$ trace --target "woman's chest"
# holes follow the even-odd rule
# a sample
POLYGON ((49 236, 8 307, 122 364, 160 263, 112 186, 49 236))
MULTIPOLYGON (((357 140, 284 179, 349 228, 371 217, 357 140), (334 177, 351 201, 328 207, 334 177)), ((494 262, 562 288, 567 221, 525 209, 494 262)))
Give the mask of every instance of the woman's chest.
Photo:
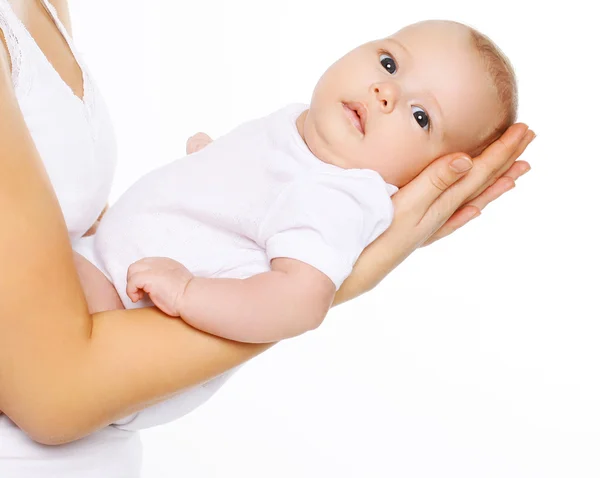
MULTIPOLYGON (((49 63, 75 96, 81 99, 84 93, 84 86, 82 70, 71 50, 70 46, 43 0, 10 0, 12 9, 49 63)), ((68 18, 68 12, 66 11, 57 13, 63 25, 68 18)))
POLYGON ((110 118, 106 106, 71 41, 70 37, 52 4, 45 0, 23 2, 16 0, 12 2, 12 9, 1 12, 11 33, 10 46, 15 91, 23 116, 58 198, 71 238, 80 237, 93 223, 106 204, 112 181, 116 162, 116 144, 110 118))
POLYGON ((107 203, 116 165, 116 143, 112 126, 105 104, 97 92, 88 97, 85 104, 40 72, 32 78, 27 93, 18 98, 24 118, 60 204, 71 238, 77 238, 84 234, 93 223, 107 203))

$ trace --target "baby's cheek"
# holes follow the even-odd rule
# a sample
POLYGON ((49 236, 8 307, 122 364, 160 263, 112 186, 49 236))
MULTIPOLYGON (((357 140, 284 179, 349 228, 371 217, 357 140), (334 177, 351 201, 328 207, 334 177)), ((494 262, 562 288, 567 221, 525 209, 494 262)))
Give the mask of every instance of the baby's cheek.
POLYGON ((396 145, 392 145, 388 142, 380 141, 377 145, 373 146, 367 154, 363 155, 367 162, 363 167, 377 171, 388 184, 398 185, 400 183, 404 184, 410 181, 411 177, 415 170, 414 160, 410 159, 410 151, 406 155, 400 146, 396 145))

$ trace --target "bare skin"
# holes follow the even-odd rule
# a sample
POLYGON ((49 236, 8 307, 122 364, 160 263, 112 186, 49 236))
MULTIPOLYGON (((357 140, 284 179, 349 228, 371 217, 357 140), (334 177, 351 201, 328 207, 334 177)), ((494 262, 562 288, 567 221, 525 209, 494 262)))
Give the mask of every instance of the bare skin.
MULTIPOLYGON (((171 396, 186 388, 209 379, 263 352, 274 344, 241 344, 212 336, 192 328, 180 320, 169 318, 155 308, 120 310, 91 314, 80 283, 64 220, 51 185, 24 121, 13 91, 7 50, 0 47, 0 216, 4 220, 0 232, 0 259, 3 269, 0 279, 0 408, 32 439, 44 444, 61 444, 80 438, 121 418, 171 396)), ((525 124, 512 126, 505 135, 475 160, 471 172, 455 173, 447 165, 461 154, 448 155, 436 161, 397 195, 396 216, 391 228, 363 252, 352 274, 339 290, 334 303, 339 304, 371 289, 416 248, 443 237, 464 224, 490 202, 514 185, 514 181, 530 167, 525 161, 515 161, 534 137, 525 124)), ((42 7, 35 1, 13 0, 12 5, 48 58, 75 94, 82 93, 81 73, 64 41, 42 7)), ((66 0, 54 0, 64 24, 69 25, 66 0)))
POLYGON ((73 252, 75 265, 88 306, 88 310, 90 314, 113 310, 123 310, 124 307, 114 286, 101 271, 85 258, 76 252, 73 252))

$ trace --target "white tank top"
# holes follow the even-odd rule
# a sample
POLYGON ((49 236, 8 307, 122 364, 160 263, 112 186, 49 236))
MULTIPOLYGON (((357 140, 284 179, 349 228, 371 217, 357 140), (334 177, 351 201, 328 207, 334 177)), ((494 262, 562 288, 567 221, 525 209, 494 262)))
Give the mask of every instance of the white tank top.
MULTIPOLYGON (((83 100, 79 99, 54 69, 11 8, 7 0, 0 0, 0 28, 5 36, 12 64, 12 76, 17 98, 29 130, 50 177, 64 215, 71 239, 78 239, 91 226, 107 202, 116 163, 116 144, 111 122, 105 106, 69 36, 58 18, 56 11, 47 0, 42 0, 71 49, 83 72, 84 88, 83 100)), ((139 476, 141 467, 141 444, 139 432, 109 426, 73 443, 59 446, 44 446, 29 439, 5 414, 0 416, 0 478, 134 478, 139 476)))
POLYGON ((0 0, 0 26, 5 36, 12 64, 12 78, 18 101, 29 130, 48 173, 60 203, 71 239, 81 237, 94 222, 107 202, 116 165, 116 144, 111 122, 104 104, 68 34, 59 20, 54 7, 46 0, 40 0, 52 16, 59 30, 65 38, 82 70, 84 90, 83 100, 76 96, 55 70, 11 8, 8 0, 0 0))

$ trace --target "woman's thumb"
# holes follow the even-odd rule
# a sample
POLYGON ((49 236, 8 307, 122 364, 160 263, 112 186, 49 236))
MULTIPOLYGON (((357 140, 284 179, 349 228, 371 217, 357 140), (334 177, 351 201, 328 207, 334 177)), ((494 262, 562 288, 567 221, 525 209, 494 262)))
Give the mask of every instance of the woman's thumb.
POLYGON ((394 202, 395 206, 405 207, 421 216, 425 214, 442 193, 443 193, 453 184, 466 174, 471 168, 473 164, 469 156, 463 153, 455 153, 442 157, 436 160, 432 163, 415 178, 407 184, 397 193, 399 196, 398 200, 394 202))
POLYGON ((473 163, 471 159, 466 156, 462 155, 450 161, 449 167, 455 172, 458 173, 463 173, 467 171, 472 167, 473 163))

